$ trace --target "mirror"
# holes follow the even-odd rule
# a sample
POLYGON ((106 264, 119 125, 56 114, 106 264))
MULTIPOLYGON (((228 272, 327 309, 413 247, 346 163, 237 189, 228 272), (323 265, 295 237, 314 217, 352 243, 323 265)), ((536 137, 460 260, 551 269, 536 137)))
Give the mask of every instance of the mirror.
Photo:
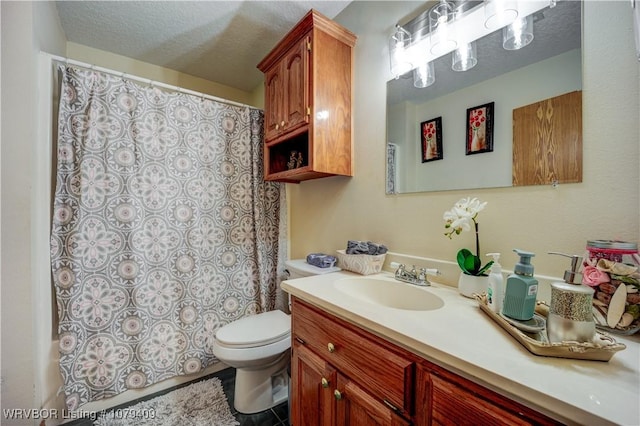
POLYGON ((490 34, 476 41, 478 64, 468 71, 458 72, 452 70, 452 55, 448 54, 435 60, 435 83, 425 88, 415 88, 413 84, 413 71, 387 82, 387 169, 386 190, 387 194, 446 190, 503 187, 512 186, 512 113, 515 109, 566 93, 581 90, 582 83, 581 34, 581 2, 561 1, 552 8, 548 7, 534 14, 534 40, 523 49, 508 51, 502 48, 502 29, 490 34), (493 103, 493 127, 492 150, 469 154, 467 148, 467 110, 493 103), (420 123, 433 121, 440 117, 442 150, 437 161, 423 161, 420 123))

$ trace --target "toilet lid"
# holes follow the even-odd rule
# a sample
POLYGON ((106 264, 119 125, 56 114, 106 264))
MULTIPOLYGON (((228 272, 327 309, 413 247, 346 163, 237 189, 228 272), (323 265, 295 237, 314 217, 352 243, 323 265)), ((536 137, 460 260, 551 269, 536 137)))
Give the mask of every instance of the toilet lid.
POLYGON ((239 348, 243 348, 267 345, 283 339, 290 335, 291 327, 290 316, 279 310, 275 310, 245 317, 230 323, 224 326, 218 330, 215 337, 218 342, 227 346, 231 346, 239 348))

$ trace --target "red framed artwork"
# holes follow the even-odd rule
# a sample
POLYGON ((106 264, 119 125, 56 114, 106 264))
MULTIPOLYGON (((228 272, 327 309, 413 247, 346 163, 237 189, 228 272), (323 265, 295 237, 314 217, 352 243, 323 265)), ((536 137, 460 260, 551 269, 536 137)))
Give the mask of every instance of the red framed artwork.
POLYGON ((474 154, 493 151, 493 126, 494 102, 493 102, 467 109, 467 118, 466 123, 467 129, 466 136, 466 155, 474 154))
POLYGON ((443 159, 442 140, 442 117, 438 117, 427 121, 421 122, 420 127, 421 143, 422 161, 423 163, 443 159))

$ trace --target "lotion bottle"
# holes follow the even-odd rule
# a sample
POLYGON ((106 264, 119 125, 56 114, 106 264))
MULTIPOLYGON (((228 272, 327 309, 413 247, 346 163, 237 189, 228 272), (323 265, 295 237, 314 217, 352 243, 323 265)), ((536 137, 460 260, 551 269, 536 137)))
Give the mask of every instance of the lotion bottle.
POLYGON ((565 256, 571 258, 571 268, 564 273, 564 282, 555 282, 551 284, 551 300, 549 312, 547 319, 547 332, 550 343, 567 341, 586 342, 591 342, 596 334, 596 329, 592 307, 594 288, 581 284, 581 275, 578 271, 582 261, 582 257, 577 255, 571 255, 555 252, 549 252, 549 254, 565 256))
POLYGON ((531 262, 531 258, 536 254, 529 252, 513 249, 520 257, 520 261, 514 266, 514 273, 508 276, 505 289, 502 314, 511 318, 522 321, 527 321, 533 318, 535 312, 535 308, 538 288, 538 282, 534 277, 534 268, 531 262))
POLYGON ((493 262, 488 279, 488 284, 487 295, 489 307, 496 313, 500 313, 503 301, 503 279, 501 266, 498 262, 501 253, 488 253, 487 256, 493 256, 493 262))

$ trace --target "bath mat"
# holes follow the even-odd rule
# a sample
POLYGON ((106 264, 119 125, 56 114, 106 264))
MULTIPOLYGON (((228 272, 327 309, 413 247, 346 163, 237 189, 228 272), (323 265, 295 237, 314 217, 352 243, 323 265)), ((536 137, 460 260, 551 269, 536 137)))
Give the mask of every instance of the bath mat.
POLYGON ((240 425, 233 416, 219 379, 214 377, 210 379, 192 384, 152 399, 122 409, 107 411, 93 423, 97 426, 236 426, 240 425))

